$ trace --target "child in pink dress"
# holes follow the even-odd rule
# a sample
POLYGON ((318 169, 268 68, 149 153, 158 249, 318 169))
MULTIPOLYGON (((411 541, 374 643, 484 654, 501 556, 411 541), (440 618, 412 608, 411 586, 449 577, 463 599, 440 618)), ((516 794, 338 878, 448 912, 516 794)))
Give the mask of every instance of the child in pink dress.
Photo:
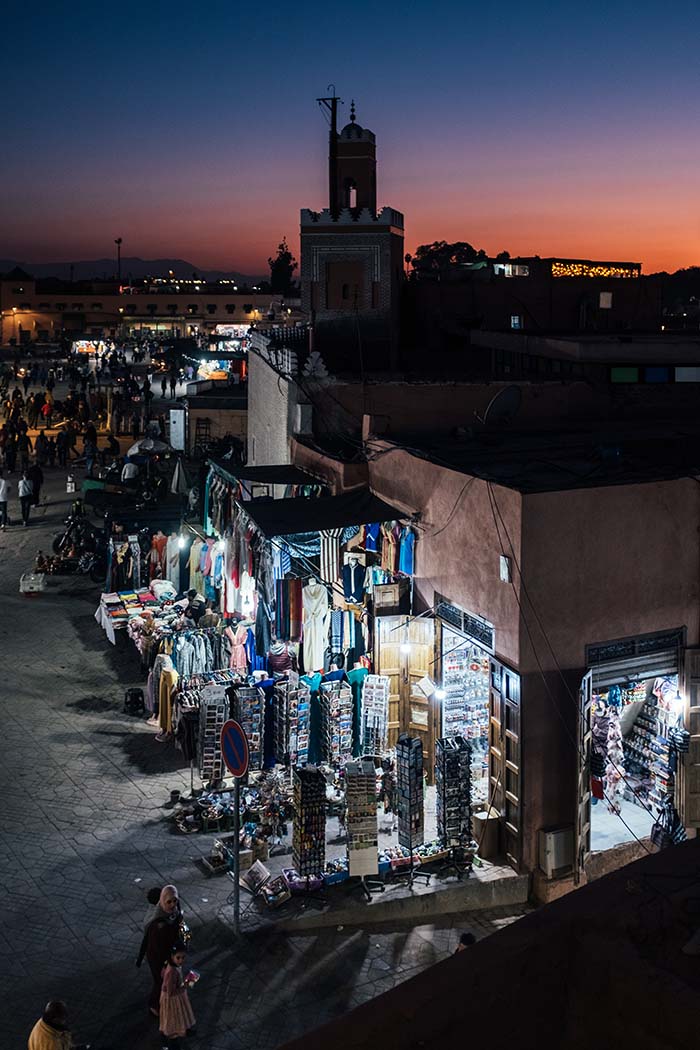
POLYGON ((183 977, 182 968, 186 955, 185 944, 178 943, 173 946, 162 972, 162 987, 160 1001, 160 1031, 166 1041, 165 1046, 168 1050, 177 1045, 177 1040, 184 1037, 195 1024, 195 1019, 188 996, 188 983, 183 977))

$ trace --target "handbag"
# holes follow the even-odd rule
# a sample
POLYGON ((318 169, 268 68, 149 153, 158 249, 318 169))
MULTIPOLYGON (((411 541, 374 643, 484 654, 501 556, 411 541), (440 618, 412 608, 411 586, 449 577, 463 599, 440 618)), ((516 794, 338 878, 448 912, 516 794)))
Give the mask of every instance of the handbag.
POLYGON ((180 918, 178 926, 179 938, 186 947, 189 946, 191 939, 191 930, 183 918, 180 918))
POLYGON ((665 818, 665 811, 660 816, 654 823, 651 828, 650 837, 651 844, 659 850, 667 848, 673 844, 673 840, 667 827, 667 822, 665 818))
POLYGON ((126 690, 124 698, 124 704, 123 709, 125 714, 134 715, 140 715, 145 713, 145 700, 142 688, 131 688, 126 690))

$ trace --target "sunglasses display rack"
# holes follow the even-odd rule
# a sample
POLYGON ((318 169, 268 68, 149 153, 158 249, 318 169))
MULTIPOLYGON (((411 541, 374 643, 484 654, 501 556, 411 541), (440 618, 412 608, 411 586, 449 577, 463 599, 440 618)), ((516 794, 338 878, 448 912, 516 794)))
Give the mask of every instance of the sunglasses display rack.
POLYGON ((296 752, 296 764, 300 766, 306 765, 308 761, 311 717, 311 693, 309 684, 300 679, 296 699, 296 721, 297 729, 296 752))
POLYGON ((325 863, 326 816, 326 781, 321 771, 315 766, 294 769, 293 790, 294 816, 292 846, 294 865, 298 873, 302 876, 314 875, 323 871, 325 863))
POLYGON ((275 757, 277 762, 284 765, 295 765, 297 761, 298 717, 298 690, 290 687, 288 682, 280 680, 275 687, 274 698, 275 757))
MULTIPOLYGON (((442 737, 449 738, 460 736, 469 741, 472 746, 472 796, 474 802, 486 801, 488 794, 489 674, 489 657, 478 648, 466 642, 464 647, 444 653, 442 685, 446 695, 442 703, 442 737)), ((458 636, 446 633, 445 643, 451 647, 458 636)))
POLYGON ((339 682, 321 683, 320 693, 321 715, 321 733, 323 761, 337 767, 352 757, 352 732, 353 706, 352 689, 345 683, 339 682))
POLYGON ((424 841, 423 770, 423 752, 421 739, 403 734, 397 739, 396 750, 396 761, 398 808, 398 843, 410 850, 424 841))
POLYGON ((219 687, 214 688, 205 686, 201 690, 199 696, 199 770, 201 779, 208 784, 223 779, 225 774, 221 750, 221 730, 229 714, 229 701, 223 688, 219 687))
POLYGON ((469 845, 473 839, 472 828, 471 769, 472 751, 470 743, 461 736, 450 738, 441 738, 436 741, 436 760, 435 765, 437 830, 438 838, 446 848, 469 845))
POLYGON ((363 876, 378 873, 378 842, 376 772, 373 761, 366 759, 346 763, 345 778, 347 811, 346 818, 349 874, 363 876))
POLYGON ((239 686, 234 693, 234 716, 244 730, 248 739, 249 751, 249 768, 253 770, 261 770, 263 765, 264 743, 265 709, 265 696, 262 690, 256 687, 239 686))
POLYGON ((362 752, 366 755, 381 755, 386 751, 388 739, 388 715, 390 680, 388 676, 368 674, 364 682, 362 696, 362 752))

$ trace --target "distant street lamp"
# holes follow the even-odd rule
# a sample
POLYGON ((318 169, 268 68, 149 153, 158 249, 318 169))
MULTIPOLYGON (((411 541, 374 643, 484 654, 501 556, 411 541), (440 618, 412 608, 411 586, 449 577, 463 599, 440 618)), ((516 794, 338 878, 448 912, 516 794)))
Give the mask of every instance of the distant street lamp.
POLYGON ((121 282, 121 251, 122 237, 117 237, 114 242, 117 247, 117 271, 118 281, 121 282))

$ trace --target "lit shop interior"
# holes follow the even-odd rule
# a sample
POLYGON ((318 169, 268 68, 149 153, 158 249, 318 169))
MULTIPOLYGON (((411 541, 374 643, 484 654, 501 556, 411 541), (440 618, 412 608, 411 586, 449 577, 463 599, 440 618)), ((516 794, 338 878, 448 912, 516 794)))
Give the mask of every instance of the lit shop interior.
POLYGON ((625 842, 648 838, 655 822, 665 816, 671 828, 680 824, 674 809, 677 770, 682 752, 687 749, 686 734, 683 728, 683 703, 679 688, 676 655, 670 661, 658 661, 658 673, 634 679, 603 667, 592 671, 592 684, 590 782, 591 808, 590 824, 591 834, 590 844, 593 851, 604 850, 625 842))
POLYGON ((319 479, 293 466, 234 469, 213 459, 209 464, 202 525, 184 524, 178 534, 158 537, 131 592, 103 594, 100 621, 109 623, 112 639, 120 627, 136 647, 144 674, 144 703, 154 734, 154 747, 177 746, 190 769, 192 795, 179 800, 172 817, 180 834, 217 833, 207 864, 217 870, 231 866, 232 792, 226 789, 220 734, 224 721, 234 716, 248 735, 251 771, 242 794, 241 824, 244 870, 255 864, 262 881, 250 889, 272 907, 294 894, 360 877, 398 873, 431 878, 447 866, 457 875, 470 871, 475 847, 471 814, 486 803, 489 658, 487 652, 443 624, 441 660, 435 646, 436 618, 410 615, 410 595, 421 541, 414 521, 364 488, 332 497, 319 479), (186 614, 188 588, 197 591, 199 609, 186 614), (408 696, 403 696, 402 660, 410 664, 408 696))

